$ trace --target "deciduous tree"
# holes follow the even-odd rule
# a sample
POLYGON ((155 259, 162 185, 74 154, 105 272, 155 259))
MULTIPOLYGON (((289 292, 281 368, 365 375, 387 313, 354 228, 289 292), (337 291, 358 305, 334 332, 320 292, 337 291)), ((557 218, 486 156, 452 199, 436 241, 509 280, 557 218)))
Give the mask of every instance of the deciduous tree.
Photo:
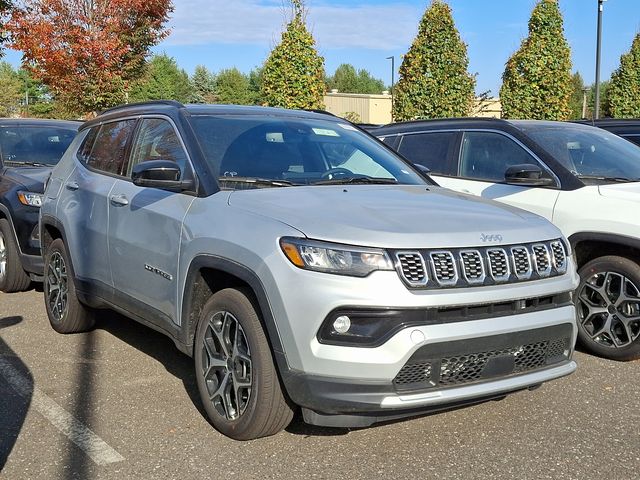
POLYGON ((608 108, 608 113, 615 118, 640 118, 640 32, 635 37, 629 52, 622 55, 620 59, 620 66, 613 72, 609 87, 606 105, 608 108))
POLYGON ((329 89, 336 89, 340 92, 362 94, 379 94, 386 88, 382 80, 374 78, 367 70, 361 69, 357 71, 353 65, 349 64, 342 64, 336 70, 333 76, 328 79, 327 83, 329 89))
POLYGON ((0 116, 5 117, 16 116, 20 113, 23 91, 23 85, 18 74, 8 62, 2 61, 0 65, 0 116))
POLYGON ((529 22, 529 35, 522 42, 521 47, 508 59, 503 76, 503 84, 500 91, 500 96, 504 117, 557 120, 567 120, 570 115, 570 99, 572 90, 570 49, 564 35, 563 20, 557 0, 540 0, 533 9, 529 22))
POLYGON ((34 77, 43 81, 57 97, 70 107, 82 113, 92 112, 122 102, 130 83, 142 74, 150 47, 156 44, 168 34, 163 26, 172 10, 171 0, 17 0, 7 25, 10 38, 10 46, 23 52, 24 67, 30 70, 34 77))
POLYGON ((252 105, 255 101, 255 95, 251 90, 250 77, 241 72, 236 68, 221 70, 216 76, 215 89, 216 99, 218 103, 244 105, 252 105))
POLYGON ((305 18, 306 12, 303 0, 291 0, 292 8, 292 17, 285 30, 282 34, 281 43, 274 48, 264 65, 262 77, 262 100, 267 105, 287 108, 316 109, 323 108, 323 97, 325 92, 324 73, 324 59, 317 52, 313 35, 307 30, 305 18))
POLYGON ((394 119, 401 120, 421 118, 458 117, 468 115, 474 104, 475 77, 468 72, 467 46, 461 39, 458 31, 455 26, 450 7, 441 0, 434 0, 427 9, 420 23, 418 33, 404 59, 400 68, 400 78, 394 90, 394 119))

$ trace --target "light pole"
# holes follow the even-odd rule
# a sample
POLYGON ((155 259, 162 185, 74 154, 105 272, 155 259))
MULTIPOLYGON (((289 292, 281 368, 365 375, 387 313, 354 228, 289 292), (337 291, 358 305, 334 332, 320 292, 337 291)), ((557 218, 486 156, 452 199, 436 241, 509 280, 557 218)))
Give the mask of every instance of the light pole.
POLYGON ((602 23, 603 7, 605 0, 598 0, 598 9, 597 32, 596 61, 595 84, 595 99, 594 112, 593 116, 594 120, 599 118, 600 102, 600 70, 601 48, 602 23))
POLYGON ((391 105, 392 109, 391 110, 391 120, 393 123, 393 106, 394 98, 395 76, 395 56, 389 56, 391 57, 386 57, 387 60, 391 60, 391 105))

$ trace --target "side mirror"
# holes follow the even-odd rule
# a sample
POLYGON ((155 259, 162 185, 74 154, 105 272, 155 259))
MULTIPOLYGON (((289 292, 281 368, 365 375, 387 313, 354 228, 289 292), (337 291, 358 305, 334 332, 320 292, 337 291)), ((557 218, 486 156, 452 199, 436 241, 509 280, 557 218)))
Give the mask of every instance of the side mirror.
POLYGON ((519 165, 515 165, 508 168, 505 173, 505 180, 507 184, 525 186, 546 186, 553 185, 554 183, 553 179, 543 176, 544 172, 538 165, 530 164, 521 164, 519 165))
POLYGON ((425 175, 430 175, 431 171, 429 168, 423 165, 416 163, 414 163, 415 168, 425 175))
POLYGON ((134 184, 138 186, 145 187, 156 188, 173 191, 181 191, 193 188, 193 180, 180 180, 181 175, 181 171, 178 165, 174 162, 166 160, 150 160, 152 161, 141 162, 133 167, 131 177, 134 184))

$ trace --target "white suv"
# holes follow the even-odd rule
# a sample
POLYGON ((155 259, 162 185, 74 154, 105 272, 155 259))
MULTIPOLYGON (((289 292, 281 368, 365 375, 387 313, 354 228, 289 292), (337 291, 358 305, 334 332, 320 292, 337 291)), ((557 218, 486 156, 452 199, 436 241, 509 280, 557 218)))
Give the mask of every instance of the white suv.
POLYGON ((433 178, 444 187, 498 201, 534 212, 554 222, 569 240, 576 254, 581 280, 577 293, 579 340, 591 352, 613 359, 628 360, 640 357, 640 147, 606 131, 589 126, 558 122, 536 121, 509 121, 493 119, 451 119, 401 123, 371 130, 374 134, 419 166, 428 168, 433 178))

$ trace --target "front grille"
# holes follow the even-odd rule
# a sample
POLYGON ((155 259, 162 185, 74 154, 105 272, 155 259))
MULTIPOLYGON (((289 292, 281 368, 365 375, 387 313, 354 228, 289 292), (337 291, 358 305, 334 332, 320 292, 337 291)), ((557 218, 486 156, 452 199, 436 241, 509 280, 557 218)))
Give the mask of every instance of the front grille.
POLYGON ((424 346, 411 357, 394 379, 395 388, 398 392, 451 387, 529 372, 563 362, 569 359, 570 349, 570 326, 561 325, 538 330, 538 334, 526 341, 527 333, 523 332, 495 336, 488 339, 477 339, 424 346), (481 349, 483 342, 490 348, 481 349), (475 351, 471 343, 477 343, 475 351), (459 354, 454 351, 459 348, 459 354))
POLYGON ((441 285, 455 285, 458 278, 453 256, 451 252, 432 252, 430 255, 436 281, 441 285))
POLYGON ((560 240, 532 244, 510 245, 503 247, 481 247, 470 249, 454 249, 392 251, 397 260, 396 269, 399 275, 410 288, 444 288, 489 285, 535 280, 565 274, 569 265, 564 243, 560 240))
POLYGON ((414 286, 425 285, 427 281, 423 259, 420 253, 416 252, 403 252, 396 254, 404 279, 411 285, 414 286))
POLYGON ((550 276, 551 268, 551 263, 549 255, 549 251, 546 245, 542 244, 537 244, 532 247, 533 253, 534 263, 536 268, 536 272, 542 277, 550 276))

